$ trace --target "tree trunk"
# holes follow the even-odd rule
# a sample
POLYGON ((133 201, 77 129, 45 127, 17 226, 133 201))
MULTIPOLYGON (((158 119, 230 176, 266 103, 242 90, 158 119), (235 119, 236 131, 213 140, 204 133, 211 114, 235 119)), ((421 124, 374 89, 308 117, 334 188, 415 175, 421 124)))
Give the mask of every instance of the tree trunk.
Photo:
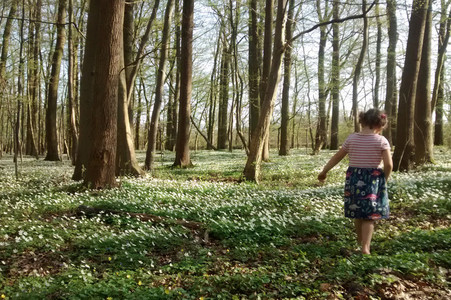
POLYGON ((77 116, 75 91, 76 87, 75 78, 75 62, 74 47, 72 23, 73 21, 73 1, 69 0, 69 6, 68 10, 69 16, 68 41, 68 60, 69 58, 68 67, 68 122, 71 151, 70 155, 71 155, 72 164, 75 165, 77 155, 78 143, 78 130, 76 120, 77 120, 77 116))
POLYGON ((221 63, 220 74, 220 93, 218 111, 218 123, 217 150, 226 149, 227 143, 227 126, 228 122, 227 120, 228 114, 229 82, 230 60, 229 46, 226 40, 226 35, 223 31, 223 42, 221 63))
POLYGON ((378 109, 380 105, 379 94, 380 85, 381 77, 380 72, 381 74, 381 55, 382 33, 382 23, 380 19, 379 13, 380 13, 379 7, 379 3, 377 0, 375 9, 377 28, 376 52, 375 73, 375 81, 373 99, 373 107, 378 109))
POLYGON ((173 11, 174 9, 174 0, 168 0, 164 20, 161 45, 159 66, 157 75, 155 93, 155 98, 148 135, 148 143, 145 164, 145 168, 153 172, 154 167, 156 144, 157 132, 159 124, 160 113, 163 100, 164 84, 166 74, 166 67, 169 48, 170 32, 173 11))
MULTIPOLYGON (((174 23, 178 25, 175 26, 175 47, 173 56, 175 68, 175 86, 173 92, 173 101, 171 105, 168 104, 167 131, 167 136, 166 149, 171 151, 175 151, 176 138, 177 134, 178 106, 179 101, 180 97, 180 75, 181 61, 180 63, 181 48, 180 44, 181 38, 181 30, 180 21, 181 17, 179 5, 180 1, 176 0, 175 2, 174 23)), ((174 71, 171 71, 171 81, 174 82, 173 75, 174 71)))
POLYGON ((90 9, 87 24, 87 32, 83 62, 82 67, 82 74, 80 82, 80 119, 79 146, 77 152, 77 158, 74 173, 72 179, 75 180, 80 180, 84 178, 93 140, 93 135, 91 126, 94 116, 92 110, 94 106, 94 83, 98 71, 96 71, 96 64, 100 59, 97 48, 99 49, 98 40, 100 33, 97 32, 99 29, 100 24, 98 20, 101 12, 99 7, 97 1, 92 1, 89 6, 95 9, 90 9))
MULTIPOLYGON (((265 11, 264 39, 263 48, 263 59, 262 74, 260 84, 260 96, 261 102, 265 98, 270 74, 271 70, 271 59, 272 55, 273 39, 272 37, 273 33, 273 22, 274 0, 266 0, 265 11)), ((262 161, 269 161, 269 126, 268 131, 265 136, 264 144, 262 150, 262 161)), ((262 107, 265 104, 261 103, 262 107)))
POLYGON ((250 16, 249 29, 249 42, 248 59, 249 63, 248 67, 249 79, 249 132, 250 132, 249 136, 251 136, 257 125, 259 117, 260 107, 260 96, 259 89, 260 75, 259 68, 259 46, 258 15, 258 11, 257 0, 249 0, 249 11, 250 16))
POLYGON ((396 78, 396 46, 398 37, 397 28, 396 5, 396 0, 387 0, 387 8, 386 8, 389 26, 388 33, 389 43, 387 53, 387 68, 386 66, 387 74, 386 96, 385 103, 385 112, 387 115, 388 123, 384 131, 384 135, 391 144, 393 144, 393 139, 396 126, 396 115, 392 112, 396 110, 397 91, 396 78))
POLYGON ((131 85, 126 84, 137 77, 131 78, 136 75, 133 73, 138 71, 132 66, 133 62, 133 48, 134 32, 133 3, 127 3, 125 7, 123 26, 123 38, 121 42, 121 47, 123 51, 120 62, 125 71, 120 73, 118 92, 117 127, 116 174, 117 176, 122 175, 140 176, 144 175, 144 171, 140 167, 136 158, 131 123, 130 119, 132 115, 130 112, 130 105, 134 93, 127 88, 134 89, 134 81, 131 85))
POLYGON ((433 148, 432 125, 431 100, 431 83, 430 79, 431 71, 430 57, 431 53, 432 14, 432 3, 430 0, 425 27, 421 56, 421 62, 418 77, 418 83, 416 92, 414 124, 415 158, 416 165, 422 165, 433 160, 433 148))
POLYGON ((192 87, 192 52, 193 32, 194 0, 183 0, 183 14, 182 21, 181 44, 181 67, 180 100, 178 128, 176 146, 176 154, 174 166, 179 167, 188 167, 192 166, 189 149, 190 127, 190 114, 191 110, 190 106, 192 87))
POLYGON ((409 29, 409 33, 407 43, 405 61, 399 95, 399 107, 397 119, 397 136, 395 144, 395 149, 393 157, 395 171, 408 171, 414 168, 415 149, 414 138, 414 124, 415 102, 418 79, 426 20, 428 5, 428 1, 418 0, 414 0, 409 29))
MULTIPOLYGON (((365 14, 363 20, 364 24, 363 25, 363 40, 362 45, 357 63, 354 70, 353 79, 353 92, 352 101, 353 105, 352 109, 354 122, 354 131, 359 133, 360 127, 358 113, 359 109, 358 108, 358 85, 360 77, 362 67, 363 63, 366 53, 368 45, 368 19, 365 14)), ((365 13, 366 9, 366 0, 362 0, 362 12, 365 13)))
POLYGON ((294 13, 295 0, 290 0, 289 3, 288 17, 286 27, 286 33, 287 49, 285 53, 284 60, 284 76, 282 96, 281 117, 280 147, 279 151, 279 155, 288 155, 289 153, 288 124, 289 122, 289 101, 290 95, 291 69, 291 53, 292 41, 291 43, 293 29, 294 19, 293 21, 294 13))
POLYGON ((37 108, 38 104, 40 75, 39 55, 40 39, 40 30, 41 8, 42 4, 39 0, 33 8, 30 8, 30 18, 36 20, 36 22, 30 22, 29 26, 28 51, 28 73, 27 77, 28 81, 28 100, 26 105, 27 107, 27 123, 26 125, 27 129, 25 151, 27 155, 35 156, 38 160, 38 151, 36 135, 37 133, 37 108))
MULTIPOLYGON (((327 142, 327 129, 326 102, 327 98, 326 94, 325 66, 325 51, 328 37, 326 25, 320 28, 320 37, 318 55, 318 122, 313 153, 318 154, 319 152, 327 142)), ((328 21, 329 15, 328 2, 326 2, 324 13, 321 9, 321 1, 317 0, 317 11, 320 22, 328 21)))
MULTIPOLYGON (((333 23, 333 40, 332 44, 333 48, 332 61, 331 85, 332 93, 331 92, 332 100, 332 110, 331 131, 331 135, 330 150, 337 150, 339 141, 338 140, 339 111, 340 97, 340 86, 339 88, 340 80, 340 58, 339 31, 339 27, 338 23, 333 23)), ((339 6, 340 2, 338 0, 334 0, 333 5, 333 18, 338 20, 339 16, 339 6)))
POLYGON ((258 182, 260 179, 260 173, 264 143, 269 131, 272 112, 277 92, 277 86, 280 79, 280 71, 284 53, 285 51, 284 41, 285 39, 284 35, 287 12, 286 8, 287 0, 278 0, 276 25, 274 47, 274 51, 271 64, 271 70, 269 74, 265 96, 262 103, 258 125, 252 135, 248 158, 243 173, 246 179, 258 182))
MULTIPOLYGON (((88 19, 88 42, 91 34, 95 36, 95 42, 86 46, 94 47, 91 52, 96 58, 94 67, 96 71, 93 77, 93 85, 92 94, 87 96, 92 97, 91 138, 91 147, 86 165, 86 172, 84 184, 93 189, 107 188, 116 186, 115 174, 116 170, 117 124, 118 92, 119 87, 118 83, 122 67, 123 47, 122 49, 123 37, 124 0, 100 0, 91 2, 88 19), (89 19, 96 17, 97 27, 89 27, 89 19)), ((83 74, 83 76, 91 74, 83 74)))
POLYGON ((59 0, 58 7, 57 34, 57 38, 52 60, 52 68, 47 99, 46 120, 46 134, 47 154, 44 160, 53 161, 61 160, 58 147, 57 126, 57 112, 58 90, 62 57, 66 37, 65 30, 65 23, 67 0, 59 0))
POLYGON ((448 16, 446 18, 448 6, 442 1, 440 26, 439 31, 439 36, 437 65, 435 73, 435 79, 431 102, 431 112, 435 112, 434 139, 434 145, 444 145, 444 140, 443 134, 444 100, 444 63, 446 51, 450 36, 451 16, 451 9, 448 16))

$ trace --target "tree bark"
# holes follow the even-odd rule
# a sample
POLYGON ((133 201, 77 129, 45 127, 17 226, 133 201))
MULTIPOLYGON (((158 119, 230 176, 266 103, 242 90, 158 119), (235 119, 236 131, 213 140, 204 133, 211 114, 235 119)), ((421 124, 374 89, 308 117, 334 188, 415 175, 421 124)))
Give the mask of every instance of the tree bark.
POLYGON ((387 0, 387 8, 386 8, 389 27, 388 32, 389 43, 387 53, 387 66, 386 68, 387 76, 385 107, 385 112, 387 115, 388 123, 384 131, 384 135, 391 144, 393 144, 394 133, 396 129, 396 114, 392 113, 396 110, 397 90, 396 81, 396 46, 398 37, 397 28, 396 5, 396 0, 387 0))
MULTIPOLYGON (((332 71, 331 75, 332 77, 331 82, 332 88, 331 86, 332 94, 331 92, 332 100, 332 110, 331 131, 331 135, 330 150, 337 150, 339 141, 338 140, 339 109, 340 95, 340 56, 339 33, 339 27, 338 23, 333 23, 333 40, 332 45, 333 49, 332 60, 332 71)), ((338 0, 334 0, 333 5, 333 18, 338 20, 339 16, 339 6, 340 2, 338 0)))
POLYGON ((52 68, 47 99, 46 120, 46 136, 47 152, 45 160, 52 161, 56 161, 61 160, 58 147, 57 126, 57 112, 58 90, 62 57, 66 37, 65 30, 65 23, 67 0, 59 0, 58 6, 57 29, 57 38, 52 60, 52 68))
POLYGON ((93 80, 92 99, 91 136, 92 140, 87 163, 84 184, 93 189, 107 188, 116 186, 115 175, 116 171, 117 119, 119 79, 121 71, 123 52, 123 34, 124 0, 99 0, 90 2, 90 10, 88 18, 88 30, 89 28, 89 19, 93 17, 97 18, 95 31, 87 32, 89 41, 89 35, 95 35, 95 42, 89 46, 95 47, 92 52, 96 58, 95 65, 95 72, 93 80))
POLYGON ((289 153, 288 125, 289 123, 289 103, 290 93, 291 71, 291 52, 292 43, 291 39, 293 35, 294 12, 295 0, 290 0, 289 2, 288 17, 286 27, 286 37, 287 49, 285 53, 284 60, 284 77, 282 94, 281 115, 281 121, 280 144, 279 155, 288 155, 289 153))
POLYGON ((284 53, 286 49, 284 44, 285 38, 285 33, 284 35, 287 15, 287 0, 278 0, 276 25, 274 47, 274 51, 271 64, 271 70, 269 73, 268 82, 264 99, 262 103, 258 125, 252 135, 248 158, 243 173, 244 177, 248 180, 259 182, 261 173, 261 166, 264 143, 269 131, 272 112, 277 92, 277 88, 280 78, 281 65, 282 63, 284 53))
POLYGON ((230 63, 230 59, 229 46, 226 40, 225 28, 224 26, 223 39, 222 56, 221 60, 220 75, 220 93, 218 111, 218 124, 217 145, 217 149, 226 149, 227 143, 227 127, 228 123, 227 119, 228 115, 229 81, 230 63))
POLYGON ((76 87, 75 78, 75 57, 74 53, 73 28, 73 1, 69 0, 68 12, 69 14, 68 42, 68 105, 68 122, 71 150, 70 157, 71 155, 72 164, 75 165, 76 161, 78 145, 78 130, 76 120, 77 120, 77 116, 75 91, 76 87))
POLYGON ((130 108, 132 98, 134 93, 127 88, 134 90, 134 82, 128 86, 128 83, 135 79, 130 78, 136 75, 133 73, 138 71, 132 66, 133 62, 133 32, 134 24, 133 11, 134 3, 127 3, 125 6, 123 27, 123 38, 120 45, 123 50, 121 57, 121 65, 125 72, 121 71, 118 86, 117 133, 116 168, 116 176, 123 175, 140 176, 144 175, 144 171, 140 167, 136 158, 131 123, 130 119, 132 115, 130 108))
POLYGON ((194 10, 194 0, 183 0, 183 11, 181 35, 181 72, 180 95, 179 117, 176 147, 176 154, 174 166, 183 168, 192 166, 189 149, 190 127, 190 117, 191 109, 190 105, 192 88, 192 52, 193 32, 194 22, 193 24, 194 10))
POLYGON ((432 124, 431 101, 431 63, 430 59, 431 51, 432 16, 432 3, 430 0, 426 20, 422 49, 421 60, 418 78, 418 83, 416 93, 415 105, 414 128, 415 154, 415 162, 417 166, 433 161, 433 147, 432 124))
POLYGON ((415 102, 416 92, 422 51, 422 47, 426 21, 427 11, 429 1, 419 0, 414 0, 409 29, 405 60, 400 89, 399 94, 399 108, 397 118, 397 137, 395 143, 395 149, 393 157, 395 171, 408 171, 414 168, 415 153, 414 134, 414 124, 415 102))
MULTIPOLYGON (((263 59, 262 72, 260 84, 260 98, 262 102, 265 97, 270 74, 271 71, 273 39, 272 37, 273 33, 273 22, 274 0, 266 0, 265 11, 264 39, 263 46, 263 59)), ((262 150, 262 161, 269 161, 269 126, 268 131, 265 136, 264 144, 262 150)), ((261 103, 262 107, 265 104, 261 103)))
MULTIPOLYGON (((363 63, 366 53, 368 45, 368 19, 366 14, 363 19, 363 40, 362 45, 357 63, 354 70, 353 79, 353 94, 352 98, 353 106, 352 108, 354 124, 354 132, 360 132, 360 127, 358 113, 359 109, 358 108, 358 86, 362 67, 363 63)), ((366 4, 367 6, 366 0, 362 0, 362 12, 365 13, 366 9, 366 4)))
POLYGON ((249 132, 250 132, 249 136, 251 136, 257 125, 259 117, 260 107, 260 99, 259 84, 260 80, 259 55, 259 39, 260 41, 258 30, 258 11, 257 0, 249 0, 249 12, 250 16, 249 27, 249 42, 248 59, 249 63, 248 67, 249 79, 249 132))
POLYGON ((434 139, 434 145, 443 145, 444 141, 443 124, 444 110, 444 63, 446 51, 450 36, 451 16, 451 9, 448 16, 446 18, 448 6, 442 1, 440 25, 438 39, 439 37, 438 48, 438 54, 434 85, 431 102, 431 112, 435 112, 434 139))
MULTIPOLYGON (((328 35, 327 30, 328 32, 327 26, 321 26, 320 29, 320 37, 318 53, 318 122, 313 153, 318 154, 319 152, 327 142, 327 126, 326 103, 327 98, 325 74, 325 52, 327 41, 328 35)), ((326 2, 324 12, 321 9, 321 1, 317 0, 316 3, 318 16, 320 22, 328 21, 330 18, 329 13, 328 2, 326 2)))
POLYGON ((155 92, 155 98, 148 135, 148 141, 145 165, 145 169, 152 171, 154 170, 156 143, 157 133, 159 122, 161 108, 163 100, 164 86, 167 60, 169 48, 170 32, 173 11, 174 9, 174 0, 168 0, 165 13, 161 44, 159 65, 158 69, 155 92))
POLYGON ((381 55, 382 33, 382 23, 379 16, 380 12, 379 5, 379 1, 377 1, 375 9, 377 28, 376 51, 375 74, 375 81, 373 97, 373 107, 378 109, 380 105, 379 94, 380 85, 381 77, 380 72, 381 74, 381 59, 382 55, 381 55))

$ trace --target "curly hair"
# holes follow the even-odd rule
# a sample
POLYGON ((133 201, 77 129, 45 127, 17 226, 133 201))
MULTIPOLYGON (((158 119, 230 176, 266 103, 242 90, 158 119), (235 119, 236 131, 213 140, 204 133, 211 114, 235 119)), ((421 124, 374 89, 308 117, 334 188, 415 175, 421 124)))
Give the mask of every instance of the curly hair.
POLYGON ((369 109, 369 110, 365 112, 361 112, 359 115, 359 123, 363 126, 369 127, 370 129, 379 128, 384 128, 387 123, 387 118, 386 114, 377 109, 369 109))

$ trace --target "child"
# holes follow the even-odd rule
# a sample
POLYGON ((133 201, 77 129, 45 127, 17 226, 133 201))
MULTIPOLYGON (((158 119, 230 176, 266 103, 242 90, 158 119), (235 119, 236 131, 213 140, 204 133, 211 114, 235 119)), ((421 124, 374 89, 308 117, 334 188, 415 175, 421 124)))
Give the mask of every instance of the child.
POLYGON ((346 173, 345 190, 344 194, 345 210, 345 216, 354 219, 355 228, 358 242, 361 246, 361 250, 363 254, 370 254, 370 245, 374 228, 375 220, 389 217, 389 206, 386 182, 392 172, 393 164, 391 156, 389 143, 385 137, 379 135, 387 122, 387 116, 376 109, 371 109, 364 113, 360 113, 359 120, 362 127, 360 132, 349 135, 339 151, 334 155, 324 167, 322 171, 318 176, 319 182, 324 182, 327 176, 327 172, 343 159, 348 153, 349 157, 349 167, 346 173), (383 170, 379 168, 381 161, 384 163, 383 170))

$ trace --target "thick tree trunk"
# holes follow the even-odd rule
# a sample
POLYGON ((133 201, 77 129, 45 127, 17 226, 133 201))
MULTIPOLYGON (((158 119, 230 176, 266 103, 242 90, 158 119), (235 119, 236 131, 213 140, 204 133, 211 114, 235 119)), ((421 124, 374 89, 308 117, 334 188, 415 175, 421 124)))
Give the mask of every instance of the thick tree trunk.
MULTIPOLYGON (((333 40, 332 44, 333 48, 332 61, 332 73, 331 86, 332 94, 331 92, 332 100, 332 110, 331 131, 331 135, 330 150, 337 150, 339 142, 338 139, 339 110, 340 94, 339 95, 340 90, 339 86, 340 82, 340 60, 339 31, 339 27, 338 23, 333 23, 333 40)), ((334 20, 339 18, 339 6, 340 2, 338 0, 334 0, 333 7, 333 16, 334 20)))
POLYGON ((57 34, 57 38, 52 60, 52 68, 47 99, 46 120, 46 138, 47 152, 45 160, 52 161, 56 161, 61 160, 58 147, 57 126, 57 112, 58 90, 62 57, 66 37, 65 30, 65 23, 67 0, 59 0, 58 7, 57 34))
POLYGON ((278 4, 275 35, 274 49, 271 65, 271 70, 269 74, 265 96, 262 103, 258 125, 252 135, 248 158, 244 169, 243 174, 246 179, 258 182, 260 179, 260 173, 264 143, 269 131, 272 112, 277 92, 277 88, 280 78, 281 65, 282 63, 284 53, 286 49, 284 45, 285 37, 284 31, 285 31, 287 12, 286 8, 287 4, 287 0, 278 0, 278 4))
POLYGON ((96 75, 98 75, 98 71, 96 69, 96 64, 101 58, 97 56, 98 54, 98 40, 100 33, 98 32, 100 24, 99 21, 101 11, 96 1, 94 1, 89 4, 95 9, 90 9, 87 25, 87 32, 83 62, 82 67, 82 74, 80 82, 80 119, 79 146, 77 152, 77 156, 75 168, 72 178, 74 180, 82 180, 84 177, 91 149, 93 138, 91 125, 94 117, 92 110, 94 106, 94 92, 96 75))
MULTIPOLYGON (((368 19, 365 14, 363 21, 363 39, 359 57, 356 65, 354 70, 353 79, 353 87, 352 102, 353 104, 352 109, 354 124, 354 132, 360 132, 360 127, 358 113, 359 109, 358 108, 358 86, 360 78, 361 71, 363 63, 366 53, 368 45, 368 19)), ((362 0, 362 12, 365 13, 366 9, 366 4, 367 6, 366 0, 362 0)))
POLYGON ((171 21, 172 23, 172 16, 174 8, 174 0, 168 0, 165 13, 164 22, 161 45, 159 65, 158 69, 155 92, 155 98, 148 135, 148 143, 145 164, 145 168, 153 172, 154 167, 157 133, 159 124, 160 113, 163 100, 164 84, 166 74, 166 67, 169 48, 171 21))
POLYGON ((176 146, 176 155, 174 165, 176 167, 188 167, 192 166, 189 149, 190 127, 190 117, 191 109, 190 105, 192 88, 192 55, 193 29, 194 25, 193 21, 194 11, 194 0, 183 0, 183 13, 182 22, 181 45, 181 67, 180 100, 178 128, 176 146))
POLYGON ((422 165, 433 160, 433 147, 432 124, 431 101, 431 83, 430 79, 431 75, 431 66, 430 62, 431 48, 432 18, 432 4, 430 1, 426 22, 422 48, 422 54, 417 86, 415 104, 414 130, 415 152, 415 161, 416 165, 422 165))
POLYGON ((397 95, 396 76, 396 46, 398 37, 397 28, 396 5, 396 0, 388 0, 386 9, 389 26, 388 33, 389 43, 387 53, 387 68, 386 66, 387 74, 386 94, 385 105, 385 112, 387 115, 388 123, 384 131, 384 135, 392 145, 393 143, 393 139, 396 128, 396 114, 392 113, 396 110, 397 95))
POLYGON ((91 1, 89 15, 88 19, 93 17, 97 18, 97 28, 92 32, 87 32, 89 41, 89 35, 94 35, 96 39, 94 43, 90 45, 94 47, 93 54, 97 59, 95 62, 95 72, 93 80, 92 100, 91 137, 91 147, 86 165, 86 172, 84 184, 94 189, 114 187, 116 183, 115 177, 116 169, 117 125, 118 91, 119 87, 118 83, 122 67, 121 61, 123 56, 123 29, 124 7, 125 2, 122 0, 98 0, 96 1, 91 1))
POLYGON ((395 143, 395 149, 393 157, 395 171, 408 171, 414 168, 415 147, 414 140, 414 123, 415 101, 418 78, 422 51, 422 47, 428 6, 429 1, 419 0, 414 0, 409 28, 409 32, 406 51, 405 61, 399 95, 399 107, 397 119, 397 135, 395 143))

